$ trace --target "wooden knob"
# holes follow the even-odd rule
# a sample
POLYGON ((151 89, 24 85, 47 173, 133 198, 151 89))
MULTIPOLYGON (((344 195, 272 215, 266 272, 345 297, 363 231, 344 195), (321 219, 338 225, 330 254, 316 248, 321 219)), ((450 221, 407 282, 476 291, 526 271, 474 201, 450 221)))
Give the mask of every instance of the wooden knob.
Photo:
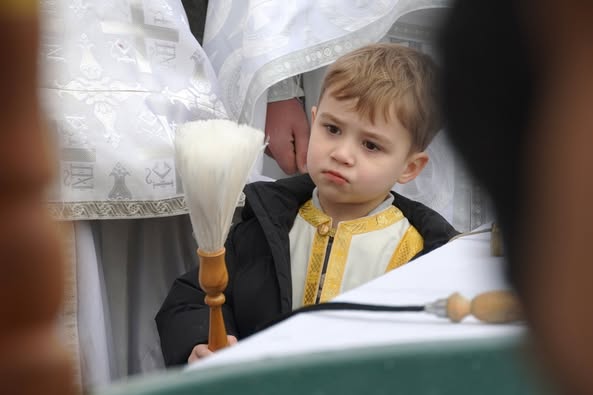
POLYGON ((460 294, 456 292, 449 296, 447 300, 447 306, 446 306, 448 318, 453 322, 459 322, 465 318, 470 312, 470 301, 464 297, 460 294))
POLYGON ((481 321, 489 323, 508 323, 522 320, 524 317, 522 309, 518 299, 515 294, 509 291, 491 291, 479 295, 474 298, 471 303, 470 310, 471 314, 481 321))
POLYGON ((515 294, 509 291, 490 291, 477 296, 470 301, 458 293, 452 294, 447 300, 446 309, 447 317, 453 322, 459 322, 470 314, 481 321, 488 323, 507 323, 523 320, 523 312, 518 299, 515 294))
POLYGON ((223 248, 214 252, 208 252, 198 248, 198 253, 200 261, 199 274, 199 282, 202 289, 209 295, 214 297, 223 292, 226 288, 228 281, 228 275, 225 260, 225 249, 223 248))

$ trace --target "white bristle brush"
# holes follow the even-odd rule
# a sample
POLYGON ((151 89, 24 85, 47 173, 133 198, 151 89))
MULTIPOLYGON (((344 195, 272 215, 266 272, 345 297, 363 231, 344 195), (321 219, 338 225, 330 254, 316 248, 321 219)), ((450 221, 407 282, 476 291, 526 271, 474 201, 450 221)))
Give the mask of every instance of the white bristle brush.
POLYGON ((224 293, 228 279, 224 255, 224 245, 229 232, 234 212, 253 166, 265 148, 264 133, 259 130, 227 120, 207 120, 185 123, 178 128, 175 138, 176 166, 181 178, 193 229, 199 247, 198 254, 200 259, 199 278, 200 285, 207 295, 205 301, 210 307, 210 320, 209 349, 214 351, 228 345, 221 307, 225 300, 224 293))

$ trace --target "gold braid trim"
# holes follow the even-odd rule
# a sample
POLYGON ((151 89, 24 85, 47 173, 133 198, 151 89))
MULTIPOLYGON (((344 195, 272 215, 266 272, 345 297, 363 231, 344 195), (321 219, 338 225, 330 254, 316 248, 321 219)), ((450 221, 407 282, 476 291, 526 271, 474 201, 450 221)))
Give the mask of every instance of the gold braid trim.
POLYGON ((308 263, 303 296, 303 306, 314 304, 316 300, 324 262, 331 229, 331 218, 319 210, 313 205, 312 200, 308 200, 299 210, 299 214, 306 222, 319 229, 315 235, 308 263), (321 229, 327 229, 327 232, 320 232, 321 229))
POLYGON ((391 205, 389 208, 374 215, 353 220, 340 222, 338 225, 332 248, 324 281, 320 302, 326 302, 339 294, 341 289, 343 277, 345 270, 350 247, 353 236, 383 229, 401 220, 404 217, 400 210, 391 205))
POLYGON ((390 260, 390 262, 387 267, 386 272, 390 271, 405 264, 423 249, 424 245, 422 236, 419 233, 414 227, 410 225, 396 249, 390 260))

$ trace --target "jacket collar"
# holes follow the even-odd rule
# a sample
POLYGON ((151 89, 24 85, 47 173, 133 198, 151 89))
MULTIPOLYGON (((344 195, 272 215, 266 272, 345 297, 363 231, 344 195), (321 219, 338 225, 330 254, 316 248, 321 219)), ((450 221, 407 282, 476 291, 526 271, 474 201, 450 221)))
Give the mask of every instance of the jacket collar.
POLYGON ((272 255, 278 282, 282 313, 286 313, 292 310, 292 284, 290 264, 289 233, 301 205, 310 199, 313 190, 315 186, 308 174, 279 180, 275 182, 258 182, 247 185, 245 189, 246 201, 241 217, 246 220, 255 216, 261 225, 272 255))
POLYGON ((278 180, 275 182, 258 182, 247 185, 245 189, 246 201, 242 216, 243 220, 248 219, 254 216, 258 218, 267 217, 274 223, 284 223, 290 230, 300 206, 311 198, 315 185, 308 174, 278 180))
MULTIPOLYGON (((315 185, 309 175, 305 174, 278 180, 274 182, 259 182, 247 185, 245 189, 246 199, 246 205, 243 211, 242 219, 246 219, 255 216, 264 224, 280 227, 278 230, 289 232, 293 224, 299 208, 303 204, 311 198, 315 185)), ((421 203, 409 199, 392 191, 394 198, 393 205, 400 209, 404 215, 423 237, 425 242, 425 253, 444 244, 452 237, 459 233, 438 213, 421 203)))

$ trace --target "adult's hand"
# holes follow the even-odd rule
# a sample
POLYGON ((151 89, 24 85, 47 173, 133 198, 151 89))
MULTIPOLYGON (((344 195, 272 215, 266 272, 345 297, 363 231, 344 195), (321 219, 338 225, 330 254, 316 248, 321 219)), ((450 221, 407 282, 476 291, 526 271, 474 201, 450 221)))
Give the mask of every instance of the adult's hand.
POLYGON ((275 159, 280 167, 285 173, 290 175, 297 172, 306 173, 306 161, 310 130, 306 114, 301 102, 296 98, 268 103, 267 110, 265 132, 266 136, 269 136, 269 143, 265 153, 275 159))

